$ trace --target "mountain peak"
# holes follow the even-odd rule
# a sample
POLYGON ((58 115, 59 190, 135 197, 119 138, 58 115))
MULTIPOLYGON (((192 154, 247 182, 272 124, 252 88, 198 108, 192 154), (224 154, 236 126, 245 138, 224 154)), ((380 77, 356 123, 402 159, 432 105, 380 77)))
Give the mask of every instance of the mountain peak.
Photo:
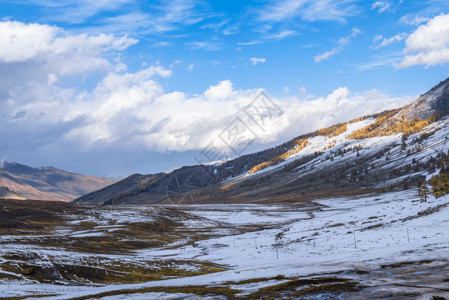
POLYGON ((436 92, 442 89, 446 89, 447 90, 448 85, 449 87, 449 78, 446 79, 442 81, 431 89, 431 90, 424 94, 424 95, 427 94, 436 92))
POLYGON ((412 120, 416 118, 423 120, 428 118, 438 113, 445 114, 449 112, 449 78, 445 79, 447 80, 442 81, 427 92, 423 94, 416 100, 410 104, 406 106, 397 113, 395 117, 402 118, 408 120, 412 120))
POLYGON ((449 110, 449 78, 440 83, 429 91, 429 92, 425 94, 430 98, 431 98, 431 108, 435 110, 437 112, 443 113, 447 113, 449 110))

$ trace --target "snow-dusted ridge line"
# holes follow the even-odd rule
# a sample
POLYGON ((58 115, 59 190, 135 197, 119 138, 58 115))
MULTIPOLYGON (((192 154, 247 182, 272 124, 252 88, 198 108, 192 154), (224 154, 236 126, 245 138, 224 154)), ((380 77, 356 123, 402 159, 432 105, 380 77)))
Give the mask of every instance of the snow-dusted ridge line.
MULTIPOLYGON (((347 135, 356 130, 372 123, 376 119, 368 119, 348 125, 347 131, 335 137, 331 138, 320 136, 316 136, 309 139, 309 145, 303 149, 276 165, 268 167, 252 174, 246 172, 240 175, 226 180, 224 183, 238 183, 248 179, 255 178, 263 176, 280 171, 285 166, 291 163, 297 159, 303 158, 316 152, 321 152, 320 156, 304 164, 300 167, 306 171, 298 171, 297 176, 290 178, 285 178, 285 180, 295 180, 300 177, 309 174, 312 166, 316 169, 325 169, 338 163, 339 157, 334 155, 339 149, 357 147, 361 147, 360 151, 352 153, 348 152, 344 158, 345 161, 357 158, 359 154, 361 158, 371 156, 383 149, 394 146, 390 153, 391 163, 386 164, 383 158, 374 161, 373 163, 382 165, 382 168, 387 169, 395 166, 399 167, 412 162, 414 159, 423 162, 429 157, 435 156, 440 152, 448 153, 449 147, 448 130, 449 126, 449 117, 443 117, 442 119, 429 125, 418 133, 413 134, 408 137, 409 142, 421 134, 436 131, 431 137, 423 141, 420 145, 422 149, 420 152, 413 153, 409 156, 405 156, 403 150, 401 150, 402 134, 361 139, 362 140, 346 139, 347 135), (335 160, 334 161, 322 160, 332 154, 335 160), (327 147, 328 143, 335 141, 335 145, 329 149, 327 147)), ((395 182, 399 182, 398 178, 379 183, 378 187, 383 187, 388 186, 395 182)), ((414 176, 419 175, 428 176, 432 174, 424 173, 415 173, 414 176)))

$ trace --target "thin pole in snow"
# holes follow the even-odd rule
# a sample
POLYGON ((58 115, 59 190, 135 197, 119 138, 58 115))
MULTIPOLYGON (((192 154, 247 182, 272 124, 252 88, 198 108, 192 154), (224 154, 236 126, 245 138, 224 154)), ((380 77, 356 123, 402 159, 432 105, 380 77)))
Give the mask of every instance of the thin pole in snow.
POLYGON ((409 234, 409 230, 407 226, 407 236, 408 244, 410 241, 409 234))
POLYGON ((256 250, 258 248, 257 245, 257 237, 253 238, 255 239, 255 244, 256 250))
POLYGON ((354 244, 354 248, 357 248, 357 244, 356 239, 355 230, 353 233, 354 244))
POLYGON ((236 247, 235 242, 235 236, 233 239, 234 245, 234 249, 236 247))

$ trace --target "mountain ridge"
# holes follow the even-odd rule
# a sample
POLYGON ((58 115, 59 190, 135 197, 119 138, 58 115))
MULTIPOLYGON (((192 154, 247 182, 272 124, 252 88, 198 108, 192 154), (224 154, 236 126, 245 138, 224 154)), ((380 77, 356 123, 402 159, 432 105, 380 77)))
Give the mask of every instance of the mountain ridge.
POLYGON ((76 199, 74 203, 91 203, 107 205, 128 204, 185 203, 269 202, 301 201, 301 199, 326 197, 331 194, 340 194, 345 195, 372 192, 381 192, 386 189, 396 189, 418 184, 427 178, 434 170, 436 164, 446 163, 446 147, 449 104, 449 77, 409 104, 398 109, 365 116, 302 135, 280 145, 254 153, 245 155, 218 165, 199 165, 182 167, 168 174, 140 175, 142 182, 134 181, 132 186, 124 181, 117 183, 116 187, 121 185, 123 189, 112 190, 108 187, 96 192, 76 199), (184 185, 183 181, 195 179, 193 183, 184 185), (182 182, 177 186, 172 185, 173 180, 182 182), (192 190, 201 195, 192 196, 192 190), (434 149, 435 145, 439 145, 440 149, 434 149), (407 172, 405 178, 402 172, 407 172))
MULTIPOLYGON (((16 194, 22 199, 39 200, 66 201, 70 201, 83 195, 94 191, 116 182, 116 180, 94 176, 87 176, 65 171, 51 167, 47 167, 35 168, 17 163, 3 162, 0 171, 0 187, 3 187, 16 194)), ((8 195, 4 196, 0 196, 0 198, 8 198, 8 195)))

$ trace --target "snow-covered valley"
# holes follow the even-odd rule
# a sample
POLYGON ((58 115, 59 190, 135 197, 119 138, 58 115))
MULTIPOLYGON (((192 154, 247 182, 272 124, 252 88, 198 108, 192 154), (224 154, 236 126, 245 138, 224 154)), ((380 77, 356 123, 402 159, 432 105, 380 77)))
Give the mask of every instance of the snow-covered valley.
MULTIPOLYGON (((1 271, 0 296, 5 297, 21 297, 30 298, 44 296, 49 299, 98 298, 123 300, 126 294, 143 299, 158 298, 164 299, 205 298, 216 297, 220 299, 247 298, 252 299, 262 296, 327 299, 337 297, 353 299, 390 297, 425 299, 435 296, 449 295, 448 279, 449 261, 449 197, 431 198, 427 203, 419 201, 416 190, 405 190, 391 193, 352 198, 329 198, 315 201, 306 206, 292 205, 263 206, 259 205, 214 205, 96 208, 88 208, 89 213, 82 216, 66 214, 66 222, 47 234, 55 238, 64 238, 67 244, 53 247, 36 243, 35 239, 45 239, 45 232, 38 236, 4 235, 0 238, 1 271), (179 223, 174 226, 175 238, 162 246, 138 247, 129 251, 102 253, 69 247, 71 239, 91 241, 100 238, 118 239, 116 232, 132 223, 155 222, 160 214, 166 214, 169 210, 171 218, 178 218, 179 223), (138 282, 115 280, 107 284, 91 281, 74 276, 49 278, 33 278, 30 274, 10 267, 23 261, 23 257, 33 257, 28 263, 51 266, 61 274, 60 265, 94 266, 113 271, 114 264, 160 266, 167 274, 138 282), (74 230, 76 223, 90 221, 90 229, 74 230), (169 269, 184 270, 182 275, 170 273, 169 269)), ((148 235, 155 234, 148 229, 148 235)), ((3 211, 9 207, 2 205, 3 211)))

